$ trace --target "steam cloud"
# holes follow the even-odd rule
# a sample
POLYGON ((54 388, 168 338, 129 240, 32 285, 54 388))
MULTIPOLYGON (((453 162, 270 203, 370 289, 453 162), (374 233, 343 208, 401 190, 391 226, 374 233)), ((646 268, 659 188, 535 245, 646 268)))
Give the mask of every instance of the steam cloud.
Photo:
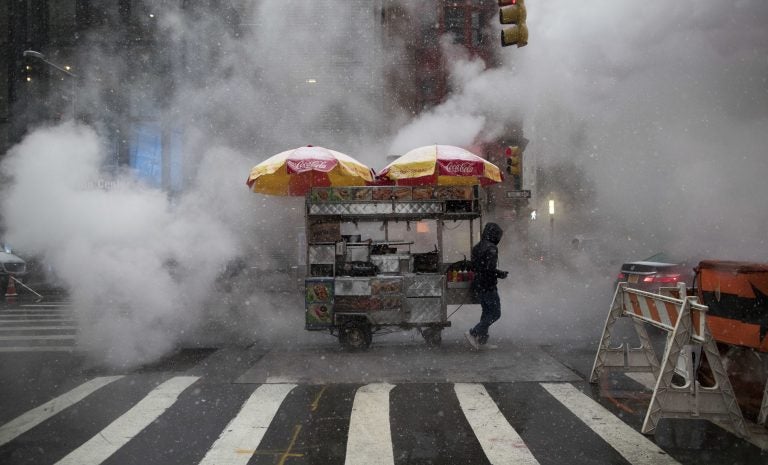
MULTIPOLYGON (((527 174, 537 171, 533 208, 540 208, 550 194, 559 204, 554 244, 563 254, 572 234, 588 234, 601 240, 600 253, 566 256, 558 270, 546 272, 522 260, 521 246, 510 232, 503 243, 502 258, 513 274, 503 290, 505 316, 492 332, 543 340, 595 332, 595 322, 602 321, 617 263, 665 250, 681 257, 766 260, 765 234, 768 224, 765 149, 768 143, 768 31, 763 27, 768 7, 758 0, 721 4, 686 0, 658 9, 603 0, 578 7, 563 0, 528 4, 529 46, 503 49, 504 67, 488 70, 443 37, 454 94, 444 103, 410 121, 382 105, 382 76, 401 50, 378 50, 372 40, 369 10, 343 1, 310 2, 267 0, 249 9, 209 12, 204 9, 164 12, 158 25, 171 57, 185 56, 184 66, 171 61, 172 88, 156 87, 153 75, 129 85, 121 82, 127 60, 91 41, 83 45, 86 93, 79 98, 85 108, 109 108, 103 97, 116 90, 132 101, 149 103, 161 96, 167 100, 157 111, 161 124, 184 129, 185 192, 172 201, 163 193, 135 183, 129 173, 103 173, 105 150, 97 130, 70 124, 35 130, 3 159, 2 170, 12 181, 3 187, 2 214, 8 240, 18 248, 43 254, 70 288, 82 327, 80 344, 109 364, 130 365, 153 360, 182 343, 195 342, 201 327, 213 321, 243 338, 274 338, 301 333, 301 311, 253 288, 251 281, 236 282, 232 296, 218 294, 216 278, 233 258, 247 257, 249 266, 283 271, 296 254, 295 230, 300 224, 301 200, 257 197, 242 184, 250 166, 279 151, 310 143, 341 150, 380 169, 386 155, 430 143, 464 145, 498 136, 504 120, 521 120, 530 143, 526 151, 527 174), (351 63, 352 74, 341 80, 333 73, 340 62, 351 63), (116 187, 106 192, 94 186, 94 180, 109 178, 116 187), (243 26, 234 32, 228 23, 236 16, 243 26)), ((547 220, 531 224, 530 235, 546 249, 547 220)), ((95 120, 113 118, 109 110, 95 120)))

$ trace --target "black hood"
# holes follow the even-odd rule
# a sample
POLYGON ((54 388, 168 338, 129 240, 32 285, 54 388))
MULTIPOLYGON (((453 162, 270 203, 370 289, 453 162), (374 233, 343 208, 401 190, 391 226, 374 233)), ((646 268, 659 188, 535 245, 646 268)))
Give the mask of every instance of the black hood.
POLYGON ((488 222, 485 226, 483 230, 481 238, 484 240, 487 240, 497 245, 500 241, 503 235, 503 231, 499 225, 492 222, 488 222))

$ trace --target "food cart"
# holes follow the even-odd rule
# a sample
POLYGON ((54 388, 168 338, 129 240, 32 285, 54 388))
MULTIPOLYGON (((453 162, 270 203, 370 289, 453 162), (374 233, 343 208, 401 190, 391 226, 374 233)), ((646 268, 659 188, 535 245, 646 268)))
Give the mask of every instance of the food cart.
POLYGON ((473 275, 468 257, 473 243, 482 229, 481 189, 476 186, 376 186, 312 188, 306 198, 306 276, 304 280, 306 330, 325 331, 338 338, 343 347, 362 350, 370 346, 374 333, 416 329, 430 345, 440 344, 442 330, 450 325, 447 310, 448 305, 473 303, 470 286, 473 275), (461 227, 459 246, 463 251, 464 260, 444 263, 444 234, 446 227, 450 229, 453 239, 461 227), (428 223, 435 242, 409 238, 407 232, 416 232, 428 223), (346 228, 367 234, 344 234, 346 228))

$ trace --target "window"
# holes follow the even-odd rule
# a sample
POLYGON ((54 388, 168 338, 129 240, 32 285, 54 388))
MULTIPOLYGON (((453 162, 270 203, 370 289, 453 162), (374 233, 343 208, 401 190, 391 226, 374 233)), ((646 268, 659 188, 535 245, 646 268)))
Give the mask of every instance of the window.
POLYGON ((465 43, 464 8, 458 7, 446 7, 444 11, 445 15, 445 28, 446 32, 453 35, 453 43, 465 43))
POLYGON ((484 43, 482 31, 483 19, 480 11, 476 11, 472 13, 471 22, 472 46, 478 46, 484 43))

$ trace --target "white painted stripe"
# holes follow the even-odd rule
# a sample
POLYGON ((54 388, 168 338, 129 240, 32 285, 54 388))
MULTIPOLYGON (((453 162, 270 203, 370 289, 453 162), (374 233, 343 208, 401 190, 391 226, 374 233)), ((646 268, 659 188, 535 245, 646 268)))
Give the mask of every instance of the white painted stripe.
POLYGON ((541 383, 542 387, 572 412, 583 422, 623 456, 626 460, 635 465, 678 464, 674 459, 643 435, 629 426, 599 404, 581 392, 572 385, 565 383, 541 383))
POLYGON ((75 340, 76 336, 74 335, 46 335, 42 336, 28 335, 14 335, 12 336, 0 336, 0 341, 22 341, 45 340, 75 340))
POLYGON ((156 419, 176 401, 180 393, 200 378, 186 375, 172 378, 151 391, 147 396, 80 447, 76 449, 59 461, 57 465, 81 465, 100 464, 139 433, 156 419))
POLYGON ((25 346, 23 347, 11 346, 9 347, 0 347, 0 353, 9 353, 32 352, 74 352, 74 346, 25 346))
POLYGON ((647 319, 651 321, 655 321, 647 304, 647 300, 644 297, 640 296, 636 296, 637 301, 640 308, 643 316, 647 319))
POLYGON ((68 308, 62 307, 52 307, 26 307, 8 308, 0 310, 0 314, 17 313, 42 313, 61 312, 72 313, 73 308, 69 307, 68 308))
POLYGON ((643 304, 643 299, 639 296, 628 293, 624 293, 625 307, 631 310, 632 313, 648 320, 652 321, 650 314, 647 308, 643 304), (632 301, 632 296, 634 296, 638 302, 638 305, 634 305, 636 304, 632 301), (637 313, 639 310, 639 314, 637 313))
POLYGON ((0 311, 0 316, 20 316, 33 315, 31 316, 50 315, 54 316, 61 315, 71 315, 74 313, 70 311, 55 311, 39 309, 29 309, 27 310, 12 310, 0 311))
POLYGON ((95 378, 84 383, 66 393, 51 400, 29 411, 0 427, 0 446, 5 444, 51 417, 86 397, 95 391, 118 379, 122 378, 122 376, 112 376, 108 377, 101 377, 95 378))
POLYGON ((354 398, 349 427, 345 465, 389 465, 394 464, 394 458, 389 415, 389 392, 396 386, 386 383, 364 385, 358 389, 354 398))
POLYGON ((67 308, 72 307, 72 303, 60 302, 53 302, 45 304, 25 304, 19 306, 22 308, 67 308))
POLYGON ((522 439, 507 421, 482 384, 455 384, 454 388, 463 412, 481 445, 486 456, 491 464, 497 465, 506 464, 539 464, 522 439))
POLYGON ((657 310, 659 311, 660 318, 665 325, 674 328, 676 322, 671 321, 669 313, 666 307, 665 302, 656 300, 658 301, 655 301, 657 310))
POLYGON ((24 331, 47 330, 78 330, 77 326, 67 326, 61 325, 63 326, 6 326, 0 327, 0 331, 10 332, 17 331, 24 331))
POLYGON ((0 324, 5 323, 4 326, 11 327, 10 325, 14 324, 25 323, 40 323, 44 322, 49 323, 55 322, 64 323, 73 323, 76 321, 71 318, 67 318, 61 317, 63 318, 42 319, 26 320, 20 319, 6 320, 0 317, 0 324))
POLYGON ((62 314, 61 312, 48 312, 44 313, 30 312, 23 312, 16 314, 4 314, 0 315, 0 319, 10 321, 27 318, 34 319, 56 317, 64 317, 71 318, 71 316, 62 314))
POLYGON ((295 384, 264 384, 255 390, 235 417, 228 424, 200 463, 202 465, 243 465, 247 464, 258 447, 271 422, 285 398, 296 386, 295 384))

